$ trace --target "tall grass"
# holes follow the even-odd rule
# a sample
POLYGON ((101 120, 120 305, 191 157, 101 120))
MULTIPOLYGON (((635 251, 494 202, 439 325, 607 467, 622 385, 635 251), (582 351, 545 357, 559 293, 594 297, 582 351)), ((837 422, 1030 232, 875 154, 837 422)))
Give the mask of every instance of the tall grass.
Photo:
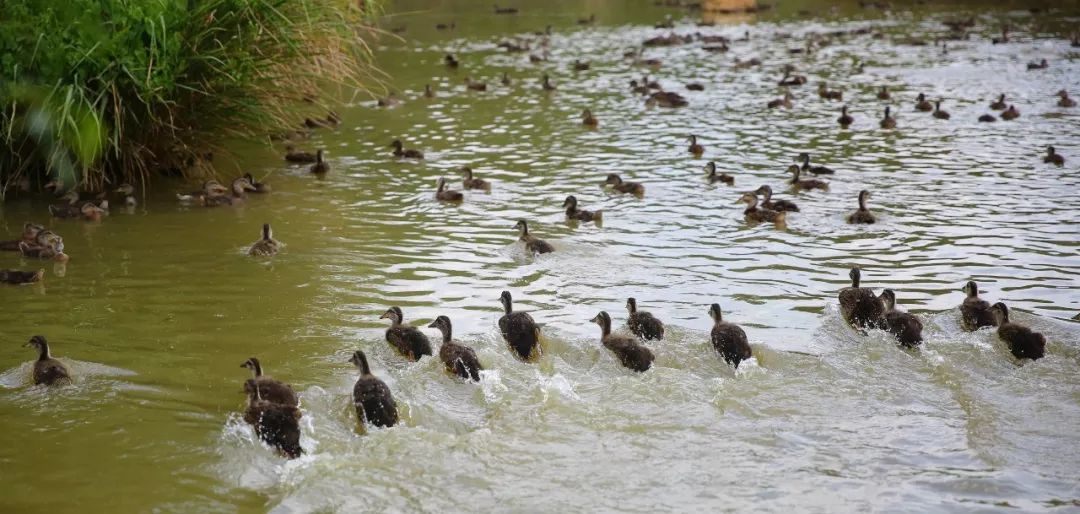
POLYGON ((379 81, 363 38, 370 29, 362 23, 374 7, 372 0, 86 0, 3 0, 0 34, 0 195, 15 185, 23 187, 55 179, 95 191, 112 182, 143 182, 159 172, 198 175, 211 171, 208 156, 223 139, 262 137, 297 126, 305 99, 330 86, 361 88, 379 81))

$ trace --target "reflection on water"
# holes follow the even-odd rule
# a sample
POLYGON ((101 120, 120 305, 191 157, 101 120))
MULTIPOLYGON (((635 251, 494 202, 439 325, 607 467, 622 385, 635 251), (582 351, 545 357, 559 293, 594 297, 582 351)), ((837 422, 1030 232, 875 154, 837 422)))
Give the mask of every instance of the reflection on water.
MULTIPOLYGON (((39 511, 109 504, 117 511, 602 510, 798 509, 804 511, 926 509, 1007 503, 1030 511, 1076 501, 1074 449, 1080 412, 1076 315, 1078 260, 1076 112, 1055 107, 1057 89, 1080 90, 1068 43, 1046 32, 1062 14, 992 13, 981 18, 971 39, 934 46, 944 16, 840 10, 826 19, 798 20, 782 9, 702 28, 683 11, 620 3, 596 7, 596 26, 575 25, 588 11, 550 9, 525 1, 518 16, 493 16, 487 3, 416 12, 423 4, 394 5, 405 41, 382 40, 377 55, 404 104, 386 109, 364 99, 341 111, 348 123, 298 144, 305 149, 325 148, 334 170, 322 181, 260 149, 237 149, 239 168, 272 183, 275 192, 235 209, 180 207, 165 186, 133 213, 115 213, 99 226, 52 221, 72 257, 62 274, 49 266, 42 286, 0 289, 6 305, 0 323, 8 335, 0 384, 4 511, 39 511), (244 360, 253 355, 301 394, 304 457, 286 463, 262 446, 240 417, 244 360), (479 385, 454 380, 436 358, 409 364, 390 351, 379 315, 390 305, 401 306, 409 323, 426 325, 440 313, 452 318, 456 337, 475 349, 486 370, 479 385), (852 264, 862 266, 865 286, 897 289, 900 306, 923 317, 926 343, 920 351, 900 351, 883 332, 860 336, 843 325, 834 303, 852 264), (963 333, 956 312, 967 279, 977 279, 987 299, 1007 301, 1018 320, 1046 334, 1048 358, 1018 366, 992 332, 963 333), (652 370, 640 376, 621 369, 588 319, 605 309, 621 325, 629 295, 669 325, 652 370), (348 357, 360 347, 401 404, 402 426, 358 435, 349 395, 356 376, 348 357), (496 330, 502 289, 543 326, 546 354, 536 365, 514 360, 496 330), (84 377, 71 388, 51 391, 26 386, 32 352, 18 346, 36 332, 48 335, 55 353, 84 377), (747 331, 756 356, 736 372, 718 360, 708 341, 708 306, 715 301, 747 331), (783 229, 743 222, 738 194, 765 184, 800 206, 783 229), (738 38, 727 53, 705 52, 702 43, 647 49, 642 57, 663 60, 660 69, 632 67, 622 53, 657 35, 697 33, 738 38), (785 170, 802 150, 836 171, 828 191, 794 193, 784 188, 785 170), (683 109, 647 108, 626 84, 646 73, 691 102, 683 109), (433 200, 438 176, 460 189, 461 165, 494 183, 490 193, 469 190, 460 206, 433 200), (545 63, 495 47, 506 38, 530 35, 550 23, 555 26, 545 63), (785 63, 809 76, 790 109, 766 110, 785 63), (286 247, 271 261, 243 255, 266 221, 286 247), (976 120, 1003 91, 1023 114, 1015 121, 981 125, 976 120), (859 227, 844 223, 860 189, 869 189, 878 224, 859 227), (536 257, 525 254, 513 226, 521 218, 557 252, 536 257), (823 80, 842 93, 856 123, 844 132, 835 123, 841 104, 818 98, 815 84, 823 80), (565 222, 561 203, 572 193, 586 209, 604 211, 604 224, 565 222), (643 198, 616 194, 600 185, 609 172, 646 185, 643 198), (807 55, 790 53, 808 34, 873 29, 828 41, 807 55), (913 110, 918 92, 943 99, 949 122, 913 110), (422 162, 393 160, 389 143, 397 137, 426 154, 422 162), (1014 43, 992 46, 987 39, 1007 17, 1015 26, 1014 43), (711 159, 736 185, 706 184, 703 165, 711 159), (1054 144, 1069 161, 1062 169, 1041 163, 1045 144, 1054 144), (892 105, 899 129, 876 128, 885 104, 892 105), (598 131, 579 125, 584 107, 600 118, 598 131), (685 151, 692 132, 706 148, 700 159, 685 151), (466 91, 465 76, 489 82, 488 92, 466 91), (447 50, 462 60, 457 72, 441 65, 447 50), (1026 62, 1048 58, 1051 68, 1028 73, 1026 62), (676 15, 674 29, 651 28, 668 13, 676 15), (754 57, 766 64, 737 70, 731 64, 754 57), (549 73, 558 90, 542 93, 541 74, 549 73), (892 102, 875 98, 880 85, 890 86, 892 102), (572 62, 586 58, 592 69, 573 72, 572 62), (925 37, 925 47, 896 43, 925 37), (455 31, 433 30, 454 18, 455 31)), ((4 204, 0 230, 15 235, 25 220, 44 220, 45 198, 4 204)))

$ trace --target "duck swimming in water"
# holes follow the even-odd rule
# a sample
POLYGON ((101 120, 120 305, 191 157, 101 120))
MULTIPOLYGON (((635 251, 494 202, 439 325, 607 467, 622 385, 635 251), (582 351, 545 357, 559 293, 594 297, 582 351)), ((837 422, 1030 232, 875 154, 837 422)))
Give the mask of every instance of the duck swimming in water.
POLYGON ((269 223, 264 223, 262 229, 262 237, 251 246, 248 252, 248 256, 254 256, 258 257, 267 256, 273 256, 277 254, 280 248, 280 243, 272 237, 272 231, 269 223))
POLYGON ((971 331, 975 331, 982 327, 991 326, 995 326, 996 322, 989 303, 978 297, 978 286, 976 282, 972 281, 968 281, 961 290, 966 294, 966 296, 960 307, 962 326, 964 330, 971 331))
POLYGON ((34 244, 36 237, 40 232, 46 229, 41 225, 29 222, 24 222, 23 231, 20 239, 18 239, 7 241, 0 241, 0 251, 19 251, 19 245, 21 242, 25 242, 29 244, 34 244))
POLYGON ((591 110, 586 108, 582 113, 582 124, 588 127, 594 128, 598 126, 598 121, 596 117, 592 114, 591 110))
POLYGON ((989 105, 992 110, 1003 110, 1007 108, 1007 105, 1005 101, 1005 94, 1000 94, 998 100, 997 100, 989 105))
POLYGON ((1028 358, 1036 360, 1045 356, 1046 338, 1040 333, 1034 332, 1029 328, 1009 321, 1009 309, 1004 303, 998 302, 993 305, 991 309, 998 327, 997 332, 999 338, 1005 342, 1013 355, 1018 359, 1028 358))
POLYGON ((487 91, 487 82, 478 82, 472 81, 470 77, 466 77, 464 80, 467 90, 476 91, 487 91))
POLYGON ((231 184, 231 195, 212 194, 203 198, 203 205, 207 207, 212 207, 224 205, 242 205, 247 196, 246 192, 255 190, 255 187, 243 176, 233 180, 231 184))
POLYGON ((987 114, 982 114, 978 119, 979 122, 988 123, 996 122, 998 120, 993 115, 987 114))
POLYGON ((870 192, 867 190, 861 190, 858 196, 858 209, 847 216, 847 223, 852 224, 872 224, 876 222, 876 218, 870 210, 866 206, 866 201, 870 196, 870 192))
POLYGON ((897 125, 895 118, 890 115, 890 107, 886 106, 882 120, 880 122, 880 127, 883 129, 895 129, 897 125))
POLYGON ((883 85, 877 94, 877 99, 882 100, 887 100, 891 99, 891 95, 887 87, 883 85))
POLYGON ((1042 59, 1038 62, 1032 62, 1027 64, 1027 70, 1039 70, 1048 68, 1048 63, 1047 59, 1042 59))
POLYGON ((565 211, 566 218, 568 219, 586 222, 602 220, 602 211, 593 211, 583 210, 578 208, 578 202, 575 196, 571 195, 566 197, 563 204, 565 211))
POLYGON ((23 346, 35 348, 39 354, 38 358, 34 363, 32 374, 33 381, 35 385, 56 385, 67 384, 71 382, 71 373, 68 367, 60 361, 51 356, 49 345, 44 336, 39 335, 35 335, 23 346))
POLYGON ((643 345, 635 338, 611 333, 611 319, 606 311, 602 311, 590 321, 600 326, 602 335, 601 341, 604 347, 611 351, 619 360, 623 366, 637 372, 643 372, 649 370, 655 358, 649 349, 643 345))
POLYGON ((836 173, 833 169, 821 165, 811 166, 810 163, 810 156, 808 152, 801 152, 798 157, 798 161, 802 162, 800 169, 803 172, 808 172, 817 175, 821 175, 826 174, 831 175, 836 173))
POLYGON ((636 299, 632 297, 627 299, 626 306, 628 313, 628 318, 627 325, 631 332, 640 338, 646 340, 659 340, 663 339, 665 330, 664 324, 649 312, 641 311, 637 309, 636 299))
POLYGON ((415 327, 404 324, 403 312, 398 306, 391 306, 379 319, 390 319, 392 325, 385 331, 385 340, 399 353, 411 361, 417 361, 423 356, 429 356, 433 354, 430 342, 425 334, 415 327))
POLYGON ((895 335, 901 345, 908 348, 916 347, 922 343, 922 333, 923 326, 920 320, 910 313, 896 310, 895 292, 890 289, 885 289, 880 296, 885 311, 879 321, 879 328, 895 335))
POLYGON ((551 84, 549 75, 545 73, 542 77, 541 82, 541 86, 543 90, 548 92, 556 90, 556 87, 552 84, 551 84))
POLYGON ((263 374, 263 370, 259 360, 255 357, 251 357, 240 366, 251 370, 253 374, 252 380, 258 388, 260 398, 269 402, 296 407, 300 404, 297 396, 293 389, 288 385, 269 376, 263 374))
POLYGON ((774 201, 772 199, 773 192, 770 186, 766 185, 763 185, 753 192, 755 195, 760 194, 764 196, 764 201, 759 205, 763 208, 779 212, 799 212, 798 206, 793 202, 781 199, 774 201))
POLYGON ((842 112, 841 116, 837 118, 838 124, 843 128, 848 128, 854 121, 853 117, 848 114, 848 108, 846 105, 842 107, 842 112))
POLYGON ((258 194, 264 194, 269 193, 273 190, 270 185, 264 182, 257 181, 251 173, 245 173, 243 176, 252 186, 254 189, 250 192, 258 194))
POLYGON ((435 194, 436 200, 447 202, 460 202, 465 198, 461 192, 454 190, 446 189, 446 180, 444 177, 440 177, 437 181, 437 189, 435 194))
POLYGON ((710 184, 713 184, 717 182, 721 182, 730 185, 734 185, 734 177, 731 176, 725 173, 717 173, 717 167, 715 161, 710 161, 704 166, 707 173, 706 177, 710 184))
POLYGON ((916 103, 915 110, 923 112, 929 112, 934 110, 934 106, 928 101, 923 93, 920 93, 916 99, 916 103))
POLYGON ((1047 153, 1044 159, 1044 163, 1049 163, 1054 164, 1058 166, 1063 166, 1065 161, 1064 157, 1056 152, 1055 147, 1051 145, 1047 147, 1047 153))
POLYGON ((498 321, 500 332, 514 354, 523 361, 533 361, 543 353, 539 341, 540 331, 530 313, 519 311, 514 311, 512 307, 512 298, 509 291, 503 291, 499 297, 505 313, 498 321))
POLYGON ((783 97, 769 101, 767 105, 769 109, 777 108, 781 107, 790 109, 792 106, 792 101, 793 97, 789 92, 785 92, 783 97))
POLYGON ((800 179, 801 170, 799 166, 795 165, 790 165, 787 171, 793 174, 793 178, 788 182, 791 187, 797 190, 811 190, 815 189, 828 190, 828 183, 820 180, 812 179, 800 179))
POLYGON ((463 180, 463 188, 467 189, 491 191, 491 184, 486 180, 478 178, 474 178, 473 170, 467 166, 463 166, 461 169, 464 175, 463 180))
POLYGON ((459 61, 451 54, 446 54, 443 59, 443 62, 447 67, 455 69, 459 67, 459 61))
POLYGON ((398 138, 392 141, 390 146, 394 148, 393 156, 398 158, 419 159, 417 160, 424 159, 424 155, 421 151, 414 149, 404 149, 403 144, 398 138))
POLYGON ((286 146, 286 152, 284 159, 288 162, 300 164, 316 163, 317 158, 315 153, 304 151, 297 151, 294 146, 288 145, 290 146, 286 146))
POLYGON ((604 184, 612 186, 612 189, 621 193, 630 193, 641 197, 645 192, 645 188, 642 184, 635 182, 623 181, 621 177, 617 174, 612 173, 607 175, 604 184))
POLYGON ((525 247, 528 252, 534 254, 540 254, 549 253, 554 251, 554 247, 545 241, 534 236, 529 233, 526 220, 519 220, 515 226, 520 232, 519 240, 525 243, 525 247))
POLYGON ((308 169, 309 173, 314 174, 321 177, 330 171, 330 166, 328 162, 324 160, 324 150, 318 149, 316 155, 316 162, 308 169))
POLYGON ((754 222, 772 222, 778 224, 783 224, 786 220, 786 212, 780 212, 758 207, 758 200, 756 194, 750 192, 746 192, 734 203, 746 203, 747 207, 744 211, 744 216, 747 221, 754 222))
POLYGON ((948 112, 941 110, 940 105, 942 101, 938 100, 934 102, 935 107, 932 114, 934 118, 945 120, 950 119, 950 115, 948 112))
POLYGON ((290 459, 299 457, 305 452, 300 445, 300 432, 299 421, 302 416, 301 412, 296 406, 268 401, 260 396, 260 388, 257 384, 255 379, 247 379, 244 385, 244 391, 248 396, 248 405, 244 414, 245 421, 252 425, 258 437, 267 444, 273 447, 283 456, 290 459))
POLYGON ((427 328, 437 328, 442 333, 442 345, 439 352, 439 357, 448 372, 456 375, 466 380, 480 381, 479 371, 483 370, 473 349, 452 340, 452 327, 450 319, 446 316, 440 314, 427 328))
POLYGON ((834 90, 831 91, 827 89, 827 84, 824 82, 820 82, 818 88, 818 93, 820 98, 827 100, 842 100, 843 96, 843 92, 834 90))
POLYGON ((1064 89, 1055 94, 1060 97, 1059 101, 1057 102, 1057 106, 1062 107, 1070 108, 1076 106, 1076 101, 1069 97, 1068 92, 1064 89))
POLYGON ((838 299, 843 319, 850 325, 860 328, 865 328, 877 325, 879 319, 884 315, 885 309, 883 304, 870 288, 860 288, 861 270, 857 267, 853 267, 848 273, 853 285, 841 289, 838 294, 838 299))
POLYGON ((1001 117, 1003 120, 1010 121, 1020 116, 1020 114, 1014 105, 1010 105, 1006 110, 1002 112, 1001 117))
POLYGON ((697 135, 690 135, 688 139, 690 144, 688 148, 688 152, 698 157, 702 155, 704 151, 704 147, 697 142, 697 135))
POLYGON ((0 283, 15 285, 20 285, 40 282, 43 278, 45 270, 43 268, 36 271, 27 271, 0 269, 0 283))
POLYGON ((723 321, 720 305, 715 303, 710 306, 709 313, 714 322, 710 338, 714 348, 727 363, 737 368, 741 362, 752 357, 752 350, 748 342, 746 334, 738 325, 723 321))
POLYGON ((369 423, 377 427, 392 427, 398 423, 399 419, 396 403, 388 386, 381 380, 372 374, 364 351, 357 350, 350 360, 360 371, 360 376, 353 387, 353 400, 359 423, 363 425, 369 423))
POLYGON ((657 105, 666 108, 673 108, 684 107, 688 105, 688 101, 681 95, 677 93, 668 91, 657 91, 659 92, 652 93, 646 101, 646 105, 649 106, 657 105))

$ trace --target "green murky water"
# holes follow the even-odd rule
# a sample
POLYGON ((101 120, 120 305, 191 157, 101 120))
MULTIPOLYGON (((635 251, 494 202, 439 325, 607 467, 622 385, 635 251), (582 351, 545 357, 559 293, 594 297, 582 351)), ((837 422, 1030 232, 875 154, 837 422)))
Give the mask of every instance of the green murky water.
MULTIPOLYGON (((816 17, 796 17, 794 6, 698 28, 699 14, 622 1, 596 4, 522 2, 517 16, 495 16, 484 2, 397 2, 385 27, 406 26, 402 43, 384 39, 375 52, 405 104, 385 110, 364 98, 341 110, 346 122, 337 130, 317 132, 300 146, 326 149, 334 171, 321 181, 281 162, 278 151, 239 147, 236 160, 276 189, 237 208, 183 208, 171 196, 191 184, 162 184, 131 213, 118 209, 100 225, 46 220, 46 198, 14 200, 0 207, 0 230, 14 237, 25 220, 43 221, 64 237, 71 260, 64 268, 49 264, 43 285, 2 289, 0 376, 0 510, 7 512, 406 511, 783 510, 989 510, 1005 504, 1035 511, 1077 505, 1080 330, 1070 319, 1080 308, 1078 111, 1055 107, 1053 93, 1064 87, 1080 97, 1080 71, 1062 34, 1080 13, 980 10, 972 38, 941 48, 901 43, 942 33, 941 19, 968 14, 818 9, 816 17), (241 419, 243 361, 252 355, 301 393, 305 457, 286 463, 258 442, 241 419), (444 313, 489 370, 478 387, 448 377, 434 358, 406 364, 383 343, 381 313, 392 304, 418 325, 444 313), (902 352, 881 332, 862 337, 842 325, 834 300, 851 264, 863 266, 866 286, 896 288, 902 306, 923 318, 927 343, 921 351, 902 352), (963 333, 958 322, 959 287, 970 277, 1048 339, 1048 358, 1018 366, 992 332, 963 333), (785 230, 743 222, 736 193, 768 183, 785 198, 783 170, 801 150, 837 170, 828 192, 802 193, 785 230), (631 374, 600 346, 598 328, 585 320, 606 309, 620 325, 628 295, 669 324, 668 339, 653 345, 657 366, 643 375, 631 374), (357 435, 349 396, 355 373, 346 360, 361 347, 402 406, 403 426, 357 435), (503 289, 544 326, 547 355, 535 366, 511 359, 495 328, 503 289), (723 55, 704 52, 700 43, 645 51, 664 63, 657 72, 631 66, 622 53, 665 31, 651 27, 668 13, 675 17, 675 32, 752 36, 723 55), (708 305, 717 301, 747 331, 757 357, 736 372, 719 362, 708 343, 708 305), (50 390, 27 385, 31 352, 19 345, 40 332, 79 376, 74 386, 50 390), (432 199, 435 180, 465 164, 495 183, 491 194, 469 193, 459 207, 432 199), (648 109, 626 84, 647 72, 691 101, 681 110, 648 109), (809 75, 791 110, 767 111, 784 62, 809 75), (496 48, 503 39, 531 34, 553 24, 547 63, 496 48), (267 221, 287 248, 273 260, 252 260, 243 253, 267 221), (982 125, 975 121, 997 93, 1007 93, 1023 114, 1016 121, 982 125), (567 193, 606 215, 603 226, 566 224, 560 206, 567 193), (536 258, 524 255, 512 226, 522 217, 558 251, 536 258), (853 228, 842 221, 861 189, 871 189, 879 224, 853 228), (857 122, 846 132, 835 126, 840 104, 818 99, 813 86, 822 79, 843 92, 857 122), (788 53, 809 34, 864 28, 871 33, 841 38, 807 56, 788 53), (611 195, 598 185, 609 171, 646 183, 644 199, 611 195), (891 86, 899 130, 878 131, 880 84, 891 86), (945 100, 947 123, 912 110, 917 92, 945 100), (386 146, 396 137, 428 154, 424 163, 396 162, 386 146), (710 158, 736 177, 736 187, 705 185, 701 168, 710 158), (1063 169, 1042 164, 1041 151, 1052 143, 1070 160, 1063 169), (1015 26, 1014 43, 994 46, 988 41, 1006 19, 1015 26), (707 151, 699 160, 684 151, 686 134, 698 134, 707 151), (601 119, 599 131, 583 130, 577 116, 587 106, 601 119), (487 93, 465 92, 464 76, 489 81, 487 93), (439 64, 447 50, 463 61, 455 73, 439 64), (734 70, 735 59, 762 58, 762 67, 734 70), (1028 73, 1025 63, 1048 57, 1051 68, 1028 73), (544 95, 538 84, 546 71, 559 89, 544 95), (571 72, 574 59, 592 60, 591 71, 571 72), (596 27, 575 24, 592 11, 599 15, 596 27), (418 96, 427 82, 437 90, 434 100, 418 96), (455 31, 435 31, 435 23, 452 21, 455 31), (688 82, 703 82, 703 92, 685 91, 688 82), (509 88, 497 82, 504 71, 515 81, 509 88)), ((37 267, 4 253, 0 267, 37 267)))

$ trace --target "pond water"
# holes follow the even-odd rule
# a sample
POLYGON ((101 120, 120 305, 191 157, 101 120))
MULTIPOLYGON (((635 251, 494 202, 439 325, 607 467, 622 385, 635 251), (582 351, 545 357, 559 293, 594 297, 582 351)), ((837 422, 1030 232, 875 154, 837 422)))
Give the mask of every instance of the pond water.
MULTIPOLYGON (((107 508, 112 512, 515 511, 897 511, 1077 508, 1080 470, 1080 325, 1068 320, 1080 311, 1079 110, 1058 108, 1053 94, 1063 87, 1080 97, 1080 65, 1063 34, 1080 12, 956 11, 830 9, 799 16, 795 4, 759 14, 716 18, 717 26, 699 28, 700 14, 638 2, 528 2, 516 16, 495 16, 487 2, 395 2, 385 28, 406 27, 401 40, 375 43, 376 59, 405 103, 383 110, 365 96, 341 110, 345 123, 298 145, 325 149, 334 170, 322 181, 282 162, 280 150, 238 145, 231 174, 249 170, 276 189, 237 208, 184 208, 171 197, 192 184, 159 183, 137 208, 92 225, 46 219, 46 198, 14 200, 0 207, 0 230, 15 237, 25 220, 44 222, 64 237, 71 260, 64 268, 48 264, 43 285, 1 288, 0 409, 0 512, 55 512, 107 508), (304 457, 286 462, 259 443, 242 419, 244 360, 253 355, 301 394, 304 457), (450 378, 436 358, 408 364, 383 341, 383 311, 400 305, 408 322, 425 325, 445 313, 488 370, 478 386, 450 378), (905 352, 881 331, 860 335, 843 325, 835 302, 851 265, 862 266, 865 286, 896 289, 900 305, 924 320, 926 344, 905 352), (1048 356, 1036 362, 1016 362, 992 331, 964 332, 959 327, 960 286, 976 279, 990 301, 1007 301, 1016 320, 1046 335, 1048 356), (644 375, 627 372, 599 343, 599 329, 587 320, 606 309, 621 329, 629 296, 669 324, 667 339, 651 344, 657 365, 644 375), (400 403, 402 425, 358 435, 349 395, 357 375, 347 359, 363 348, 400 403), (505 289, 542 324, 546 354, 534 365, 512 359, 498 334, 499 294, 505 289), (708 306, 715 302, 748 333, 756 358, 734 371, 709 346, 708 306), (664 62, 657 71, 631 66, 623 52, 669 32, 751 37, 722 54, 703 51, 701 42, 644 51, 664 62), (50 390, 27 385, 32 353, 20 344, 40 332, 79 377, 74 385, 50 390), (744 222, 738 194, 765 184, 800 206, 784 229, 744 222), (836 170, 827 192, 790 193, 784 170, 802 150, 836 170), (457 187, 465 164, 495 184, 490 194, 469 192, 460 206, 433 200, 434 181, 444 175, 457 187), (649 108, 626 85, 646 73, 690 100, 686 109, 649 108), (495 46, 511 36, 527 36, 552 24, 548 61, 537 64, 495 46), (766 110, 785 62, 809 77, 790 109, 766 110), (267 221, 286 248, 272 260, 254 260, 244 253, 267 221), (943 18, 978 16, 971 39, 934 46, 943 18), (560 205, 567 194, 604 213, 603 225, 565 223, 560 205), (533 258, 516 242, 518 218, 557 248, 533 258), (646 184, 643 198, 611 194, 599 185, 610 171, 646 184), (1014 122, 976 123, 1000 92, 1022 112, 1014 122), (862 29, 869 33, 838 38, 808 55, 790 54, 809 34, 862 29), (848 131, 836 126, 841 103, 818 98, 816 83, 842 90, 856 122, 848 131), (856 227, 843 222, 863 188, 880 223, 856 227), (943 100, 948 122, 913 110, 918 92, 943 100), (395 137, 427 154, 424 162, 397 162, 387 146, 395 137), (709 159, 735 177, 735 186, 706 185, 702 168, 709 159), (876 127, 884 105, 892 105, 900 128, 886 132, 876 127), (1069 159, 1061 169, 1041 162, 1048 143, 1069 159), (582 128, 579 115, 587 106, 600 118, 598 131, 582 128), (1009 45, 990 44, 1005 21, 1015 28, 1009 45), (701 159, 685 151, 689 133, 707 147, 701 159), (488 92, 466 92, 465 76, 490 82, 488 92), (456 72, 440 65, 448 50, 463 62, 456 72), (753 57, 765 65, 736 71, 732 62, 753 57), (538 79, 546 71, 558 90, 542 93, 538 79), (874 97, 880 84, 893 90, 890 103, 874 97), (1028 72, 1025 63, 1043 58, 1051 67, 1028 72), (589 71, 572 72, 575 58, 593 62, 589 71), (651 27, 670 13, 673 30, 651 27), (434 24, 454 21, 453 31, 435 31, 434 24), (595 27, 575 22, 595 12, 595 27), (419 95, 429 82, 437 97, 419 95)), ((37 267, 6 253, 0 267, 37 267)))

